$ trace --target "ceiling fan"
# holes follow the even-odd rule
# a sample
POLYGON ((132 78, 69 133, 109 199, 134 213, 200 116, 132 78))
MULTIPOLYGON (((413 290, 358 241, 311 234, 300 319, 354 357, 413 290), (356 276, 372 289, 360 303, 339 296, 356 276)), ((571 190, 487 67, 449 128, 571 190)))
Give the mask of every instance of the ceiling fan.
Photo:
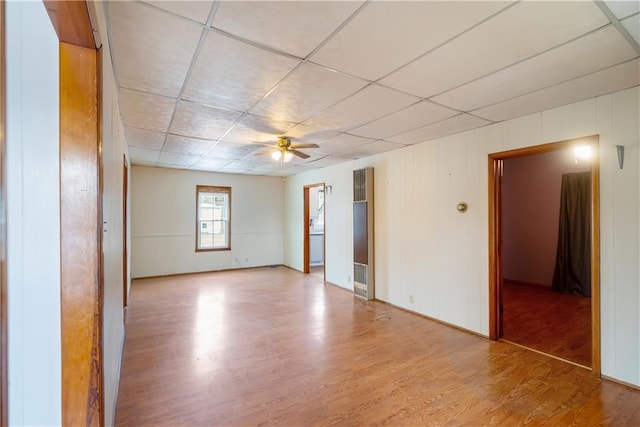
POLYGON ((274 160, 284 162, 290 162, 294 155, 303 159, 307 159, 311 156, 298 150, 302 148, 320 148, 317 144, 312 143, 292 144, 290 138, 285 136, 280 136, 276 142, 264 142, 254 141, 254 143, 273 148, 271 155, 274 160))

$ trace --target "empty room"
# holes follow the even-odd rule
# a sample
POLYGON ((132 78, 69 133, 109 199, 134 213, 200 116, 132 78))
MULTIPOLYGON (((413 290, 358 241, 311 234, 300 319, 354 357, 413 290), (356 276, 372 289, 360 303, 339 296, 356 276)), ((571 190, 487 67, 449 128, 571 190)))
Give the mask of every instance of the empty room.
POLYGON ((190 426, 421 425, 640 425, 640 1, 49 1, 24 2, 0 2, 0 219, 0 327, 0 425, 190 426))

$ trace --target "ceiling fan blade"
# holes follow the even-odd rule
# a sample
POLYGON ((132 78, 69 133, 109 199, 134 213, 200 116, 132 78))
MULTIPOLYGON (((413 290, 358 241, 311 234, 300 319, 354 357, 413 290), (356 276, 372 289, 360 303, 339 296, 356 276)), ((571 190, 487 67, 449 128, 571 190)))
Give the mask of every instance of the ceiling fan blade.
POLYGON ((289 152, 303 159, 306 159, 310 157, 310 156, 302 152, 298 151, 294 149, 288 149, 288 153, 289 152))
POLYGON ((319 145, 318 145, 314 143, 304 143, 302 144, 293 144, 288 147, 294 149, 305 148, 319 148, 319 145))
POLYGON ((252 141, 252 143, 264 146, 271 147, 275 147, 277 148, 278 146, 276 142, 266 142, 256 141, 252 141))

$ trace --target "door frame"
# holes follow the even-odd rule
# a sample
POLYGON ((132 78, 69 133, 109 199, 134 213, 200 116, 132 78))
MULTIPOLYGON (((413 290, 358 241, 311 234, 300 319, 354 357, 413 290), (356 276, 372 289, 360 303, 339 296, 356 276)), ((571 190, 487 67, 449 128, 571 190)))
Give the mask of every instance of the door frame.
MULTIPOLYGON (((311 184, 303 186, 303 263, 303 273, 309 274, 310 270, 310 233, 309 226, 310 218, 309 201, 310 203, 309 193, 311 188, 322 187, 325 192, 325 207, 323 214, 324 219, 326 220, 326 186, 324 182, 321 183, 311 184)), ((325 248, 326 242, 326 221, 325 223, 325 232, 323 242, 323 275, 325 278, 326 270, 325 248)))
POLYGON ((494 341, 502 338, 502 262, 502 241, 501 182, 503 171, 503 160, 513 158, 564 150, 580 144, 591 144, 594 154, 591 166, 591 312, 592 342, 591 369, 594 375, 600 376, 601 372, 600 308, 600 249, 599 216, 600 198, 599 187, 600 183, 599 172, 599 135, 593 135, 585 137, 566 140, 535 146, 488 154, 489 233, 489 338, 494 341))
POLYGON ((102 257, 103 212, 102 127, 102 51, 94 39, 87 2, 66 0, 42 0, 59 39, 60 69, 60 176, 61 302, 61 384, 62 424, 102 426, 104 422, 103 335, 104 275, 102 257))

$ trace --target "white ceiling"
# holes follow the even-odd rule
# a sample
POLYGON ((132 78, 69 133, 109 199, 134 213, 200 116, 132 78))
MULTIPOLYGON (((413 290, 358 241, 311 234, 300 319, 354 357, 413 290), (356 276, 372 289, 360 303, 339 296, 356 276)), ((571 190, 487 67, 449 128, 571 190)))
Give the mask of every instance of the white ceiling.
POLYGON ((364 1, 119 1, 105 2, 113 62, 129 153, 133 164, 221 172, 284 176, 363 157, 639 85, 640 81, 640 1, 364 1), (272 161, 267 150, 252 141, 273 141, 285 134, 296 143, 316 142, 321 148, 303 150, 312 157, 283 164, 272 161))

